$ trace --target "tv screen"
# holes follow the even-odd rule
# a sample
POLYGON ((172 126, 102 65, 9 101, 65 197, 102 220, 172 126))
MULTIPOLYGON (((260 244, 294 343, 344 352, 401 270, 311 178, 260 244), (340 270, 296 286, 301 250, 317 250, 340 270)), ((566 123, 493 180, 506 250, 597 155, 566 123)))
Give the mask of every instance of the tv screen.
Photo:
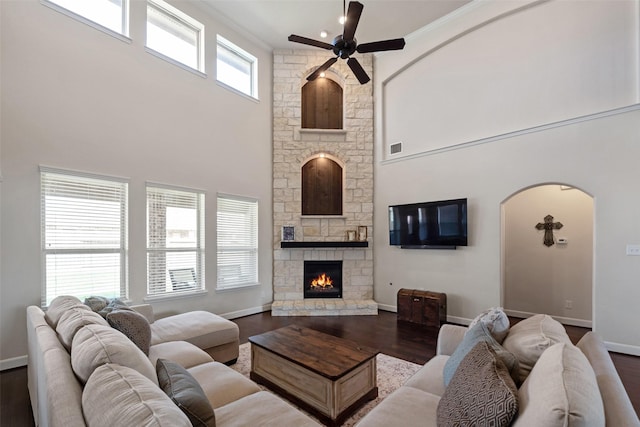
POLYGON ((390 245, 412 248, 445 247, 467 246, 467 198, 451 200, 418 203, 389 206, 389 227, 390 245))

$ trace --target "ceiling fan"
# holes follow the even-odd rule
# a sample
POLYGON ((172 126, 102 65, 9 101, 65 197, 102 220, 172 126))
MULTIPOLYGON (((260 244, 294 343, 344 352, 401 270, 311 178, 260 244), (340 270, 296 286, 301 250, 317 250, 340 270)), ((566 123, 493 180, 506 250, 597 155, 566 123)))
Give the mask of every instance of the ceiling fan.
POLYGON ((331 44, 324 42, 292 34, 288 38, 289 41, 321 48, 334 51, 332 52, 337 56, 328 60, 306 78, 310 81, 314 80, 322 73, 334 64, 339 58, 346 59, 348 65, 360 83, 365 84, 371 80, 357 59, 350 56, 356 52, 361 53, 367 53, 392 50, 400 50, 404 48, 405 44, 404 38, 393 39, 368 43, 358 44, 355 36, 355 32, 363 10, 363 4, 357 1, 350 1, 342 34, 335 37, 331 44))

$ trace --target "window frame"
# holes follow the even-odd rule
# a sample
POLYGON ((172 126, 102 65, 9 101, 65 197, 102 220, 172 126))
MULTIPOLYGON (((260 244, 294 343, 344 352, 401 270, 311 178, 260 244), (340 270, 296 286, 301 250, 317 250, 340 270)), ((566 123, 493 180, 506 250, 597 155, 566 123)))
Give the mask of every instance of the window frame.
POLYGON ((145 50, 151 54, 184 69, 205 77, 205 25, 196 19, 166 2, 162 0, 147 0, 146 4, 145 33, 145 50), (170 20, 178 21, 180 24, 193 29, 196 34, 196 67, 195 67, 169 55, 168 53, 149 46, 148 34, 149 20, 149 13, 148 11, 150 7, 162 14, 170 20))
POLYGON ((146 256, 146 294, 144 301, 169 299, 180 297, 206 294, 205 261, 205 192, 198 189, 174 186, 152 182, 147 182, 145 188, 146 222, 145 232, 146 240, 145 252, 146 256), (150 226, 151 214, 149 207, 150 188, 155 192, 166 192, 166 195, 183 193, 183 197, 193 196, 196 206, 196 246, 189 247, 151 248, 150 226), (195 266, 177 268, 181 270, 192 268, 196 286, 191 289, 166 291, 166 287, 170 285, 174 286, 173 281, 172 269, 165 267, 165 278, 169 278, 165 285, 165 292, 151 292, 149 255, 153 253, 177 254, 195 251, 195 266))
MULTIPOLYGON (((120 293, 117 297, 126 300, 128 296, 128 212, 129 205, 128 196, 129 179, 83 172, 40 166, 40 217, 41 239, 41 307, 48 307, 47 288, 47 255, 68 254, 75 254, 82 255, 120 253, 118 266, 120 271, 118 288, 120 293), (83 249, 75 248, 61 248, 47 249, 47 230, 46 175, 56 175, 60 176, 59 180, 67 179, 71 181, 75 178, 77 186, 83 181, 89 180, 102 181, 114 186, 121 186, 119 197, 121 201, 119 208, 119 220, 120 224, 118 248, 95 248, 87 247, 83 249)), ((69 292, 63 291, 52 298, 60 295, 69 294, 69 292)), ((88 294, 95 294, 89 290, 88 294)), ((97 198, 98 194, 93 194, 97 198)))
POLYGON ((222 193, 217 193, 216 226, 217 231, 216 242, 217 246, 216 251, 217 260, 216 273, 216 292, 225 291, 250 287, 260 286, 259 275, 259 200, 255 198, 241 196, 222 193), (252 215, 253 229, 248 232, 254 235, 249 240, 253 239, 252 245, 246 246, 221 246, 221 231, 223 228, 220 219, 220 212, 230 212, 227 210, 221 211, 221 200, 224 200, 236 203, 247 203, 244 207, 253 211, 250 214, 252 215), (225 276, 220 274, 221 260, 221 252, 226 250, 239 251, 247 251, 253 254, 254 258, 253 269, 251 280, 230 282, 227 284, 221 283, 225 276))
POLYGON ((237 93, 257 101, 259 100, 258 83, 258 58, 235 44, 218 33, 216 39, 216 83, 237 93), (226 82, 220 79, 218 62, 220 61, 219 56, 219 51, 221 48, 241 59, 245 61, 249 64, 250 72, 249 78, 250 80, 250 89, 248 93, 228 82, 226 82))
POLYGON ((54 0, 40 0, 41 4, 80 22, 105 33, 127 43, 131 43, 130 32, 130 0, 122 0, 121 15, 121 32, 109 27, 108 27, 76 11, 67 8, 58 3, 54 0))

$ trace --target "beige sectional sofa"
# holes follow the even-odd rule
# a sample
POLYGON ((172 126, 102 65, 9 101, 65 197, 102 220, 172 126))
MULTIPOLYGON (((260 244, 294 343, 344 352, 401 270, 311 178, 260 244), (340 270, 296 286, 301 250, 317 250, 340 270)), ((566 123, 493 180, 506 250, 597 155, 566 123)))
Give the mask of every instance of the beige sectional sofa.
MULTIPOLYGON (((414 426, 481 425, 477 422, 457 424, 448 418, 447 408, 455 406, 471 419, 478 415, 495 413, 504 409, 505 405, 514 404, 515 417, 501 425, 510 425, 518 427, 576 426, 595 427, 600 426, 623 427, 639 427, 640 423, 602 340, 593 332, 587 333, 576 346, 572 345, 562 325, 546 315, 536 315, 513 326, 502 342, 502 348, 517 356, 519 362, 512 373, 518 386, 513 391, 515 398, 510 401, 502 401, 504 395, 493 391, 488 395, 490 403, 501 401, 502 406, 481 406, 482 394, 488 391, 490 382, 484 379, 474 380, 482 369, 473 366, 459 374, 465 362, 461 362, 447 386, 444 379, 448 361, 464 343, 469 328, 446 324, 439 331, 436 356, 430 360, 400 388, 391 394, 360 421, 358 427, 388 427, 393 425, 414 426)), ((474 359, 472 353, 479 348, 474 346, 463 360, 474 359)), ((503 373, 510 374, 503 363, 503 373)), ((496 371, 498 362, 490 366, 496 371)))
MULTIPOLYGON (((224 364, 214 360, 210 355, 212 351, 206 338, 190 336, 188 331, 182 331, 194 344, 184 341, 160 341, 164 338, 179 336, 179 328, 165 325, 157 330, 148 346, 148 355, 140 347, 136 337, 128 337, 118 330, 105 323, 103 318, 92 311, 79 307, 64 307, 55 317, 35 306, 29 306, 27 311, 28 355, 28 386, 36 425, 69 427, 84 426, 191 426, 194 419, 199 420, 198 425, 237 426, 319 426, 316 422, 272 393, 263 391, 254 383, 224 364), (198 343, 207 347, 209 353, 197 347, 198 343)), ((180 326, 186 319, 183 315, 175 325, 180 326)), ((226 347, 222 354, 231 354, 226 347)), ((209 316, 199 315, 201 319, 209 316)))

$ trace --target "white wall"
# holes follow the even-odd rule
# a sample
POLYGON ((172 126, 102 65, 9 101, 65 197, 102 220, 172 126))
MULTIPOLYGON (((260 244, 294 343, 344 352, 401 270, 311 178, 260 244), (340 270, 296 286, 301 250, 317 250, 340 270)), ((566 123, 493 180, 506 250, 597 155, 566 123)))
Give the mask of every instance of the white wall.
POLYGON ((2 173, 2 249, 0 317, 0 358, 6 368, 26 353, 25 306, 41 303, 39 164, 129 178, 129 275, 130 299, 141 303, 146 293, 145 216, 145 182, 149 181, 201 189, 206 191, 206 286, 209 293, 204 297, 177 299, 154 303, 156 312, 162 315, 194 309, 202 309, 231 316, 259 309, 271 301, 271 211, 271 52, 262 45, 240 34, 187 2, 176 2, 177 7, 199 19, 206 27, 206 79, 144 52, 145 2, 131 2, 131 43, 124 42, 40 4, 37 0, 1 1, 2 77, 1 167, 2 173), (259 277, 262 286, 239 291, 216 293, 216 192, 250 196, 259 199, 259 277), (259 103, 217 85, 215 80, 215 41, 217 32, 259 58, 259 103))
POLYGON ((408 39, 406 50, 377 56, 375 64, 376 123, 375 202, 374 210, 375 298, 383 308, 395 309, 396 293, 401 286, 447 292, 449 320, 464 322, 473 318, 479 311, 501 303, 501 239, 500 204, 521 189, 544 183, 571 183, 594 197, 594 261, 593 328, 617 351, 640 354, 640 314, 636 306, 640 298, 640 257, 625 256, 626 244, 640 242, 640 201, 638 197, 637 160, 640 156, 640 111, 638 95, 638 0, 621 1, 550 1, 512 12, 528 2, 476 2, 408 39), (388 246, 387 206, 392 204, 455 198, 469 198, 469 246, 454 251, 432 250, 402 250, 388 246), (520 45, 532 59, 527 67, 515 68, 510 55, 487 54, 481 67, 466 66, 465 57, 478 58, 480 51, 497 52, 520 45), (400 129, 397 121, 404 117, 400 112, 408 112, 410 118, 402 121, 406 151, 393 157, 388 156, 388 145, 398 141, 391 131, 400 129), (451 84, 462 81, 468 94, 452 89, 453 99, 446 94, 422 89, 451 84), (405 81, 404 74, 427 59, 437 74, 426 69, 419 75, 405 81), (404 89, 397 81, 404 81, 419 95, 401 99, 388 91, 404 89), (495 87, 496 79, 506 69, 508 87, 495 87), (545 78, 544 86, 557 89, 545 92, 531 77, 541 75, 545 78), (579 86, 588 92, 578 97, 573 79, 592 83, 579 86), (444 114, 433 119, 428 113, 416 116, 412 112, 440 112, 444 114), (458 68, 449 64, 453 56, 460 58, 458 68), (556 90, 560 88, 574 88, 567 95, 556 90), (575 115, 586 116, 579 120, 566 120, 575 115), (601 45, 618 46, 611 52, 601 45), (583 67, 579 64, 600 64, 596 67, 583 67), (591 26, 574 22, 585 19, 591 26), (492 90, 480 90, 487 83, 492 90))
POLYGON ((542 185, 527 189, 512 196, 503 205, 503 279, 504 283, 503 306, 511 314, 523 316, 544 312, 569 323, 580 326, 590 326, 592 317, 593 253, 593 198, 576 188, 559 185, 542 185), (536 224, 543 223, 546 215, 554 216, 553 223, 562 223, 562 228, 553 231, 554 244, 550 246, 543 244, 545 230, 536 229, 536 224), (558 240, 564 238, 565 244, 558 240))

